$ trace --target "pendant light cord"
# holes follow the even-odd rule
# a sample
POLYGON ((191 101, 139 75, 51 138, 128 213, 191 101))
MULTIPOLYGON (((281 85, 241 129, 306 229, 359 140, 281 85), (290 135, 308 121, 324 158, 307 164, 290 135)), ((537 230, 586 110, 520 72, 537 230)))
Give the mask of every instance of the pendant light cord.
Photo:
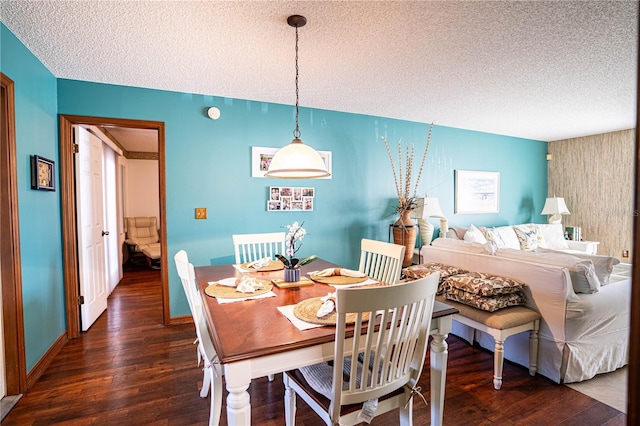
POLYGON ((298 118, 299 114, 299 84, 298 86, 299 78, 298 55, 298 39, 299 41, 298 32, 298 26, 295 27, 296 32, 295 53, 295 69, 296 73, 295 76, 296 98, 296 103, 295 108, 296 106, 295 120, 296 124, 295 129, 293 133, 294 138, 299 139, 301 135, 299 128, 298 118))

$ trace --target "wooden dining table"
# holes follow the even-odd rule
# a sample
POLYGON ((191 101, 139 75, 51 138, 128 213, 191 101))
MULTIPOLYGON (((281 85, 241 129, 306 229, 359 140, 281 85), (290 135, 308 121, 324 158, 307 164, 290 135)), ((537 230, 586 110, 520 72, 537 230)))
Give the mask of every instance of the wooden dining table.
MULTIPOLYGON (((273 286, 274 297, 220 304, 214 297, 205 294, 208 284, 229 277, 247 275, 264 280, 283 279, 284 271, 242 273, 231 264, 225 265, 195 267, 195 274, 202 300, 210 334, 224 372, 227 392, 226 407, 228 425, 251 425, 251 409, 250 396, 247 391, 252 379, 330 360, 334 353, 335 327, 323 326, 302 331, 293 325, 276 307, 294 305, 306 299, 326 295, 336 289, 328 285, 317 283, 307 286, 283 289, 273 286)), ((447 335, 451 331, 452 317, 458 309, 436 301, 432 318, 430 333, 433 337, 430 346, 431 425, 442 425, 447 361, 447 335)), ((320 259, 302 267, 302 276, 309 272, 338 266, 320 259)))

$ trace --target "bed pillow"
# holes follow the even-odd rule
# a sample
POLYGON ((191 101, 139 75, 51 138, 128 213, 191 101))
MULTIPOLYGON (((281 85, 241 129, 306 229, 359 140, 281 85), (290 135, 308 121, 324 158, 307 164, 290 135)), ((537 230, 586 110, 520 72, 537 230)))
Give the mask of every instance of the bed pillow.
POLYGON ((540 246, 544 248, 554 249, 559 250, 565 250, 569 249, 568 244, 564 237, 564 232, 562 224, 535 224, 541 232, 543 236, 543 240, 540 246))
POLYGON ((448 238, 437 238, 432 241, 431 245, 435 247, 447 248, 452 250, 461 251, 480 254, 487 254, 491 255, 496 251, 490 243, 483 244, 448 238))
POLYGON ((589 259, 582 259, 573 255, 555 251, 549 251, 545 252, 539 251, 535 252, 519 250, 502 249, 497 251, 495 255, 499 257, 503 257, 535 263, 547 264, 562 267, 568 270, 570 274, 573 289, 575 293, 594 293, 598 291, 601 285, 595 270, 593 262, 589 259))
MULTIPOLYGON (((619 264, 621 262, 618 258, 609 256, 585 253, 571 252, 571 255, 583 259, 587 259, 593 262, 596 274, 599 280, 601 286, 609 284, 610 276, 612 274, 614 266, 619 264)), ((550 252, 564 254, 565 253, 550 249, 540 248, 538 252, 550 252)))
POLYGON ((402 273, 407 277, 417 279, 423 278, 434 272, 440 272, 440 279, 437 294, 441 294, 444 290, 444 280, 450 276, 469 272, 465 270, 454 266, 442 264, 442 263, 431 262, 429 263, 414 265, 404 268, 402 273))
POLYGON ((487 297, 471 294, 461 290, 455 289, 452 289, 444 294, 445 299, 452 300, 479 309, 490 312, 511 306, 525 305, 524 304, 526 300, 524 294, 521 292, 517 292, 487 297))
POLYGON ((451 238, 461 240, 465 239, 464 238, 464 236, 467 230, 467 228, 459 227, 450 227, 447 232, 446 234, 446 238, 451 238))
POLYGON ((494 232, 497 232, 501 237, 503 241, 506 248, 520 249, 520 243, 516 234, 513 227, 514 226, 502 226, 494 228, 494 232))
POLYGON ((539 246, 542 239, 542 235, 539 231, 537 227, 532 226, 528 225, 515 225, 513 229, 519 241, 520 249, 530 251, 535 251, 539 246))
POLYGON ((501 236, 497 231, 496 233, 495 228, 491 228, 481 227, 480 229, 483 233, 487 241, 491 244, 497 249, 505 248, 506 245, 501 236))
POLYGON ((464 241, 478 243, 483 244, 487 243, 487 240, 482 232, 478 228, 471 224, 464 235, 464 241))
POLYGON ((451 276, 445 278, 445 292, 449 289, 457 289, 471 294, 485 297, 488 296, 494 296, 512 293, 522 291, 526 285, 520 281, 506 277, 498 276, 481 272, 469 272, 451 276))

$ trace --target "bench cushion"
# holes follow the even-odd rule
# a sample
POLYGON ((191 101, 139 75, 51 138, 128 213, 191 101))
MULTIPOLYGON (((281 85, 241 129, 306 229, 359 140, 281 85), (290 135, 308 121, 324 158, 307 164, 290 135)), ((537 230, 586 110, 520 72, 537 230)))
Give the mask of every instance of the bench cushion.
POLYGON ((454 307, 459 310, 459 314, 474 321, 495 329, 502 330, 512 328, 518 326, 537 320, 541 318, 540 314, 526 307, 520 306, 509 307, 492 312, 485 311, 460 303, 446 299, 442 296, 436 296, 437 300, 441 301, 454 307))
POLYGON ((522 292, 518 292, 506 294, 501 294, 493 296, 481 296, 453 288, 452 288, 443 293, 446 299, 462 303, 484 311, 493 312, 507 307, 514 306, 523 305, 526 299, 522 292))
POLYGON ((443 285, 444 279, 450 276, 468 272, 466 270, 456 267, 439 263, 431 262, 433 263, 428 263, 413 265, 403 269, 403 274, 409 278, 420 279, 425 277, 435 272, 440 272, 440 280, 437 294, 441 294, 444 289, 443 285))
POLYGON ((517 280, 505 277, 482 272, 467 272, 447 277, 445 281, 445 291, 451 288, 460 290, 474 295, 485 296, 493 296, 513 293, 522 291, 525 286, 525 284, 517 280))

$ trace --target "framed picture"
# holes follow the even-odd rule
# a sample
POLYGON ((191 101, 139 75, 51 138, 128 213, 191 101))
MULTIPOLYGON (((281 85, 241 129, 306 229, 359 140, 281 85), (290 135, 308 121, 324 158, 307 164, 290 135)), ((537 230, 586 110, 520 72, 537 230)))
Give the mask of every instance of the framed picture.
MULTIPOLYGON (((271 160, 279 148, 261 147, 252 147, 251 172, 252 177, 264 178, 266 173, 268 170, 271 160)), ((330 173, 330 176, 319 179, 331 179, 332 167, 332 153, 329 151, 317 151, 323 159, 328 172, 330 173)))
POLYGON ((499 172, 471 171, 455 170, 455 214, 499 213, 499 189, 500 183, 499 172))
POLYGON ((267 211, 313 211, 314 198, 315 194, 315 188, 307 187, 269 187, 269 197, 267 201, 267 211))
POLYGON ((38 190, 55 191, 55 164, 53 161, 37 155, 33 155, 31 158, 31 188, 38 190))

